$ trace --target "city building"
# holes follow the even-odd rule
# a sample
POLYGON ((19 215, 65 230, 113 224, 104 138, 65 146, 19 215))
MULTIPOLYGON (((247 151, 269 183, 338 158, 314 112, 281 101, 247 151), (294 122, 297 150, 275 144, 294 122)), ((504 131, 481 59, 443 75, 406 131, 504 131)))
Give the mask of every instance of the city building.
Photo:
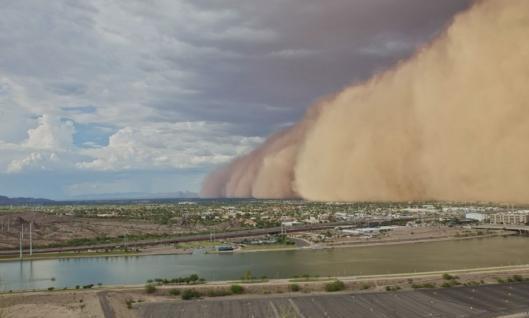
POLYGON ((465 216, 466 219, 480 221, 478 222, 483 222, 488 219, 488 215, 487 214, 472 212, 468 213, 466 213, 465 216))
POLYGON ((518 225, 524 225, 529 223, 529 214, 526 212, 510 212, 506 213, 502 213, 492 214, 490 219, 492 224, 518 225))

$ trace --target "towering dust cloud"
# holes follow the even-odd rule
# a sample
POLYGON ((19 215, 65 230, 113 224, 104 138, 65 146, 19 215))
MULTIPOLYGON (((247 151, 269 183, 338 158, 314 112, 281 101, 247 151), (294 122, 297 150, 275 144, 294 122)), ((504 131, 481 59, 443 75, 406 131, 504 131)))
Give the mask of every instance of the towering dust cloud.
POLYGON ((529 0, 486 0, 479 1, 468 11, 458 16, 444 34, 409 60, 361 85, 352 86, 312 107, 298 124, 273 136, 259 148, 211 174, 205 180, 202 195, 207 196, 281 198, 297 196, 312 200, 436 200, 529 202, 529 0))

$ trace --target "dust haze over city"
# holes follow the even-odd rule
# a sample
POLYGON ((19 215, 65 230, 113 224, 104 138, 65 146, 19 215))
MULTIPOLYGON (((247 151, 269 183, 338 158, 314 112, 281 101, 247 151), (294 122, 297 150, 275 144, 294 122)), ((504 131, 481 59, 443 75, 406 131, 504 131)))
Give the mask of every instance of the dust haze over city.
POLYGON ((112 0, 6 1, 0 5, 0 289, 0 317, 139 317, 302 317, 529 317, 529 172, 527 140, 529 133, 529 0, 312 0, 260 1, 164 0, 119 2, 112 0))

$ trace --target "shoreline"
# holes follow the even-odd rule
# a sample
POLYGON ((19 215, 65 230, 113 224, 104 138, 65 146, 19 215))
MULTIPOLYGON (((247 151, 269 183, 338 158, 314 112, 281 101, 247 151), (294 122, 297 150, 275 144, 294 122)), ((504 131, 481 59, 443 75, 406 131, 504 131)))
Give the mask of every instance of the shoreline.
MULTIPOLYGON (((361 275, 336 276, 322 277, 315 277, 304 280, 299 278, 285 278, 269 279, 265 281, 257 282, 246 282, 238 280, 228 280, 208 281, 203 284, 187 285, 169 284, 156 286, 159 290, 180 289, 199 289, 225 287, 229 287, 234 284, 245 286, 266 286, 270 287, 277 286, 283 286, 293 284, 300 284, 311 285, 322 284, 338 280, 348 283, 379 282, 388 281, 414 279, 438 279, 445 273, 471 276, 480 275, 502 275, 523 272, 529 273, 529 263, 525 264, 487 267, 450 269, 420 272, 410 272, 387 274, 361 275)), ((8 291, 0 291, 0 297, 12 295, 29 294, 45 294, 67 292, 84 292, 88 293, 93 292, 109 291, 116 292, 126 292, 143 291, 146 284, 128 284, 95 286, 89 289, 78 289, 70 288, 51 291, 44 289, 16 290, 8 291)))
MULTIPOLYGON (((372 247, 402 245, 451 241, 458 241, 474 239, 483 239, 501 236, 515 236, 515 233, 508 232, 506 233, 496 233, 492 234, 463 237, 443 237, 405 240, 368 242, 358 242, 346 244, 334 245, 329 245, 301 247, 291 247, 263 249, 239 249, 229 252, 214 252, 210 254, 228 254, 251 253, 267 252, 290 251, 305 251, 330 249, 353 248, 372 247)), ((51 260, 91 258, 126 257, 158 256, 169 255, 192 255, 193 253, 187 250, 181 251, 175 250, 173 251, 133 252, 127 253, 123 252, 103 254, 93 253, 93 256, 89 253, 79 253, 79 255, 56 255, 36 254, 33 256, 26 256, 21 259, 17 257, 5 258, 0 258, 0 264, 19 261, 22 262, 28 261, 51 260)))

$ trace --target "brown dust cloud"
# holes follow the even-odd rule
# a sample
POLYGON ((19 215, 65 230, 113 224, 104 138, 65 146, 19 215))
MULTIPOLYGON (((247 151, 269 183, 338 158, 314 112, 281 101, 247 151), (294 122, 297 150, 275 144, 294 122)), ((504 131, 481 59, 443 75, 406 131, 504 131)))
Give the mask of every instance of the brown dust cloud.
POLYGON ((312 106, 297 124, 272 136, 258 148, 211 173, 204 181, 202 195, 208 197, 300 198, 322 201, 401 201, 424 200, 485 201, 529 203, 529 0, 483 0, 475 3, 471 9, 456 16, 451 24, 440 36, 409 59, 363 83, 348 87, 335 95, 324 99, 312 106))

